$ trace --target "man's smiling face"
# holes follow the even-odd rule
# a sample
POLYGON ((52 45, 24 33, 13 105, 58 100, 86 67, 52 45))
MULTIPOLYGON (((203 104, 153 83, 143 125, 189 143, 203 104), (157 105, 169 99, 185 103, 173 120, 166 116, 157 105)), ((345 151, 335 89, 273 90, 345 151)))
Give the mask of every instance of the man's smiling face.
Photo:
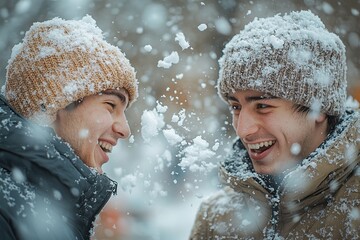
POLYGON ((279 98, 271 96, 261 92, 250 90, 240 90, 229 95, 228 102, 231 108, 233 120, 233 126, 237 134, 241 139, 249 154, 256 172, 266 174, 275 174, 293 165, 298 161, 305 158, 321 144, 325 140, 327 123, 325 114, 321 114, 315 118, 309 118, 306 114, 297 112, 293 108, 294 104, 292 102, 279 98), (294 143, 301 148, 299 154, 294 154, 291 150, 294 143))
POLYGON ((123 89, 119 90, 109 90, 102 93, 93 95, 86 97, 79 103, 69 108, 59 110, 57 114, 57 118, 54 124, 54 129, 59 136, 71 145, 75 152, 85 164, 95 169, 102 174, 101 166, 109 160, 108 154, 116 144, 119 138, 126 138, 130 135, 130 131, 125 114, 128 103, 128 93, 123 89))

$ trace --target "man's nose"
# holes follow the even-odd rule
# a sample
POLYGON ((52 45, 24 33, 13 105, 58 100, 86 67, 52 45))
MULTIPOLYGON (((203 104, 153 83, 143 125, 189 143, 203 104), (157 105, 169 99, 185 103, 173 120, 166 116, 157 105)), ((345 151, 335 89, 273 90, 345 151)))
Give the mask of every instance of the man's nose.
POLYGON ((245 139, 253 134, 255 134, 259 129, 259 124, 257 119, 254 113, 252 113, 244 109, 239 114, 236 125, 236 132, 239 137, 243 139, 245 139))
POLYGON ((114 121, 113 126, 113 131, 117 134, 119 138, 121 138, 125 139, 129 137, 131 132, 129 127, 128 122, 125 116, 121 116, 114 121))

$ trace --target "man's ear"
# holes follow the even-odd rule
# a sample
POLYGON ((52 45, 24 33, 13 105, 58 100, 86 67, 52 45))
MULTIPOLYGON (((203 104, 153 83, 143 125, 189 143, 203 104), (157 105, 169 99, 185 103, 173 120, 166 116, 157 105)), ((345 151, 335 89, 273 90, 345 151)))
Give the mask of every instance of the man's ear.
POLYGON ((315 119, 316 124, 317 123, 321 123, 323 122, 327 119, 327 115, 323 113, 321 113, 317 115, 315 119))

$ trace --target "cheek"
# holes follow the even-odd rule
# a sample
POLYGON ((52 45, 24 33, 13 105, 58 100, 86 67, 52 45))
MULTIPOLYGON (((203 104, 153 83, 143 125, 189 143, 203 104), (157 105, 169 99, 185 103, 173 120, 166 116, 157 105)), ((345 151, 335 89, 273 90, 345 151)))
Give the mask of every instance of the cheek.
POLYGON ((232 115, 232 125, 235 131, 237 130, 238 122, 238 117, 234 115, 232 115))
POLYGON ((306 136, 310 132, 312 132, 311 126, 303 122, 299 121, 289 121, 288 123, 284 124, 283 128, 283 132, 286 137, 287 143, 289 144, 290 148, 292 144, 296 143, 302 145, 304 144, 304 140, 306 136))
POLYGON ((79 141, 83 143, 81 144, 91 144, 97 141, 98 138, 102 128, 105 124, 101 114, 98 113, 100 112, 93 111, 91 112, 82 112, 81 115, 81 119, 78 119, 77 123, 73 122, 74 125, 70 125, 72 129, 73 133, 78 140, 79 141))
POLYGON ((112 126, 113 120, 110 114, 104 113, 100 114, 97 114, 93 116, 92 120, 89 121, 90 131, 101 131, 109 128, 112 126))
POLYGON ((265 129, 267 133, 276 137, 277 138, 281 136, 282 135, 286 135, 287 130, 288 126, 288 122, 286 120, 279 118, 275 118, 269 117, 264 119, 263 118, 261 126, 265 129))
POLYGON ((71 113, 73 112, 68 112, 64 110, 63 110, 59 113, 58 114, 57 119, 55 123, 55 129, 57 134, 63 139, 74 147, 78 146, 79 138, 80 133, 81 135, 82 124, 83 124, 81 120, 76 117, 78 115, 71 113))

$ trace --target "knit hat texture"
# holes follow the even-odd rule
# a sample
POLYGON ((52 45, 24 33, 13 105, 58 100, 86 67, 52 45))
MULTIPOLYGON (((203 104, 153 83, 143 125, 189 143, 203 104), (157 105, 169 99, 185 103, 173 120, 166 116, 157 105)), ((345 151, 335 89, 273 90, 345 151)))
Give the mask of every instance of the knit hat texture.
POLYGON ((346 65, 345 46, 337 35, 328 31, 320 19, 308 10, 265 18, 256 19, 250 23, 226 45, 223 51, 223 55, 219 60, 220 67, 218 85, 218 93, 226 102, 229 94, 237 90, 254 90, 270 94, 276 97, 280 97, 329 115, 339 115, 345 110, 346 94, 346 65))
POLYGON ((138 83, 135 76, 135 71, 118 47, 111 45, 105 41, 101 30, 96 25, 96 21, 88 15, 79 20, 65 20, 58 18, 43 22, 34 23, 26 34, 22 42, 14 46, 11 57, 8 63, 5 86, 5 97, 13 108, 26 118, 42 125, 50 125, 56 118, 57 111, 64 108, 71 103, 88 96, 110 89, 126 89, 129 95, 129 103, 133 102, 138 96, 138 83))

